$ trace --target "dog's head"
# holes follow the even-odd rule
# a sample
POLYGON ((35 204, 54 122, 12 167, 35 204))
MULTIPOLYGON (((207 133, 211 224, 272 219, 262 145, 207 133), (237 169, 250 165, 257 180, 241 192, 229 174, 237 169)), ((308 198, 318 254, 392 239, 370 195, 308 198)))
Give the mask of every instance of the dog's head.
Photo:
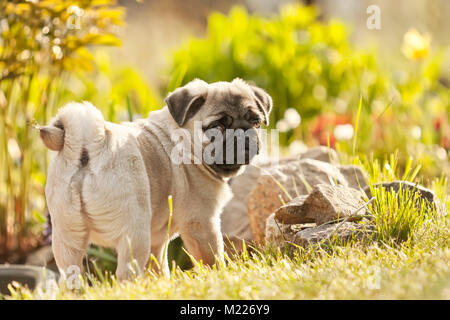
POLYGON ((248 164, 253 157, 259 153, 260 146, 259 129, 262 124, 268 125, 269 119, 269 114, 272 108, 272 99, 263 89, 250 85, 240 79, 236 79, 231 82, 218 82, 209 84, 201 80, 195 80, 172 92, 165 100, 171 115, 180 127, 186 129, 195 137, 195 128, 201 128, 203 158, 202 161, 218 174, 224 177, 228 177, 236 174, 242 166, 248 164))

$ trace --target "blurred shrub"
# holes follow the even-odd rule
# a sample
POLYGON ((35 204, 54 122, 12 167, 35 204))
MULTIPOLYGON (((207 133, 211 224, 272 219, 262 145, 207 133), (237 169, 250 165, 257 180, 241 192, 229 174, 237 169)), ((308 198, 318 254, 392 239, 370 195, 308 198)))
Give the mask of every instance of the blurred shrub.
MULTIPOLYGON (((308 124, 317 116, 327 111, 333 111, 337 103, 343 114, 359 101, 359 88, 363 87, 368 96, 375 96, 384 90, 384 79, 376 73, 377 65, 374 55, 354 50, 348 41, 348 31, 342 23, 333 20, 326 24, 317 19, 317 11, 312 7, 288 6, 281 9, 279 15, 268 18, 248 14, 243 8, 236 7, 231 11, 228 17, 218 13, 211 14, 209 21, 207 38, 203 39, 192 39, 174 55, 173 70, 186 68, 183 84, 197 77, 208 81, 231 80, 236 77, 247 79, 266 89, 272 96, 276 105, 271 116, 273 126, 284 117, 285 111, 289 108, 294 108, 299 111, 304 124, 308 124)), ((307 126, 303 126, 295 132, 298 137, 307 136, 307 126)), ((292 131, 282 135, 284 144, 295 135, 292 131)))
POLYGON ((106 120, 116 122, 127 121, 138 118, 147 117, 149 111, 158 109, 162 104, 162 99, 157 91, 153 89, 139 72, 131 67, 127 66, 115 66, 112 62, 110 57, 106 51, 96 50, 93 56, 93 61, 95 69, 87 74, 84 72, 72 72, 65 77, 64 84, 59 92, 61 104, 74 100, 79 101, 85 100, 91 102, 101 110, 106 120))
POLYGON ((123 118, 127 121, 135 113, 145 113, 159 99, 135 71, 127 68, 112 68, 107 60, 94 56, 88 48, 94 46, 108 46, 121 44, 116 34, 123 21, 124 9, 113 0, 80 0, 10 1, 0 0, 0 261, 22 262, 27 252, 38 244, 36 235, 46 220, 44 191, 47 163, 47 151, 37 140, 38 135, 31 127, 33 120, 44 125, 61 105, 70 100, 90 100, 102 106, 108 119, 123 118))
POLYGON ((355 152, 363 154, 373 153, 377 158, 399 150, 401 163, 406 163, 410 155, 420 159, 424 164, 425 173, 441 174, 443 165, 448 170, 447 154, 449 149, 450 131, 447 123, 450 112, 448 82, 442 81, 441 63, 444 56, 443 52, 428 57, 430 39, 415 32, 406 35, 402 50, 413 60, 406 66, 383 67, 374 50, 356 49, 349 41, 349 31, 341 22, 334 20, 327 22, 319 21, 315 8, 296 5, 290 5, 282 8, 279 14, 268 17, 248 14, 243 8, 235 7, 228 16, 216 12, 209 17, 207 36, 203 38, 190 38, 173 56, 171 71, 182 85, 197 77, 212 82, 240 77, 255 83, 268 91, 273 98, 275 106, 271 115, 271 126, 280 129, 280 141, 283 146, 300 139, 309 145, 317 144, 330 145, 352 155, 356 122, 359 122, 355 152), (357 118, 360 98, 362 102, 360 114, 357 118))

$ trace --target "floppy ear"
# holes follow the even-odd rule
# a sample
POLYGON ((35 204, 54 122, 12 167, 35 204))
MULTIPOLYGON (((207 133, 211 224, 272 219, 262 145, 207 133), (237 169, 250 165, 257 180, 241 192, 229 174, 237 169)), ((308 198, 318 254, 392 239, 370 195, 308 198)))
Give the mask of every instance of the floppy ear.
POLYGON ((205 102, 206 100, 207 90, 208 84, 201 80, 196 79, 185 85, 184 87, 178 88, 176 90, 169 94, 165 101, 172 116, 181 128, 188 120, 194 116, 205 102))
POLYGON ((264 124, 267 125, 269 124, 269 115, 271 111, 273 104, 272 99, 268 93, 262 89, 258 87, 250 85, 249 85, 254 95, 258 108, 263 112, 264 116, 264 124))

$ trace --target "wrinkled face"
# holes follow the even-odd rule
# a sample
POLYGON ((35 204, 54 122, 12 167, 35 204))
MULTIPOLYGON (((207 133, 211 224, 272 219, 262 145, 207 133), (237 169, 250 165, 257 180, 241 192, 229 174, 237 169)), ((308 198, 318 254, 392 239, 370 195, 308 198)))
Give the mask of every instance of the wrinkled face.
POLYGON ((185 86, 174 91, 166 100, 170 112, 179 125, 194 133, 195 128, 200 128, 203 138, 202 145, 203 155, 202 162, 221 176, 226 177, 235 175, 243 165, 249 164, 252 158, 259 153, 260 144, 259 131, 261 124, 267 124, 272 104, 271 98, 264 90, 247 84, 238 78, 230 82, 220 82, 209 84, 200 80, 195 80, 185 86))

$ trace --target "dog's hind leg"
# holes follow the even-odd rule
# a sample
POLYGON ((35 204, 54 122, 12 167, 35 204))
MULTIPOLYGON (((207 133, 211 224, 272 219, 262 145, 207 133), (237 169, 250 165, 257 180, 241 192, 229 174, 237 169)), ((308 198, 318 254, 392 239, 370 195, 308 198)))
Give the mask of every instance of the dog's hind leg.
POLYGON ((79 289, 80 283, 80 277, 83 267, 82 263, 88 244, 88 232, 83 236, 81 241, 77 241, 78 245, 75 244, 72 240, 65 237, 63 232, 55 228, 52 235, 52 247, 55 259, 61 276, 60 280, 60 284, 65 284, 70 289, 79 289))
POLYGON ((118 263, 116 271, 117 280, 130 280, 135 276, 140 275, 144 271, 150 255, 150 240, 149 227, 146 232, 139 232, 139 230, 132 230, 132 231, 122 235, 117 246, 118 259, 118 263))

